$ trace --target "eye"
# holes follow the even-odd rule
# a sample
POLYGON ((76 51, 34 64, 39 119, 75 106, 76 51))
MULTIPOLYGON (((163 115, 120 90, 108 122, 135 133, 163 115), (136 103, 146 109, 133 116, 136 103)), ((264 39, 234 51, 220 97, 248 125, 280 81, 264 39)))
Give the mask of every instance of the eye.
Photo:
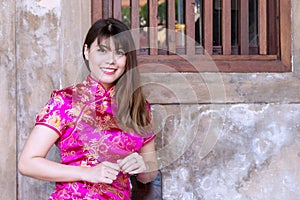
POLYGON ((107 51, 104 47, 100 46, 98 46, 100 47, 96 50, 101 53, 106 53, 107 51))
POLYGON ((120 56, 124 56, 125 55, 125 51, 122 49, 118 49, 117 51, 116 49, 116 54, 120 56))

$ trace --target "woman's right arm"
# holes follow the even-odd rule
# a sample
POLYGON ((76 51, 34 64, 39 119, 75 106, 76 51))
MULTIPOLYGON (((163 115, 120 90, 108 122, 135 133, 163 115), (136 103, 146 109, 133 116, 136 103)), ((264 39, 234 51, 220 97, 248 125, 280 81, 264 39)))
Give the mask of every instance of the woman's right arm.
POLYGON ((50 128, 40 125, 36 125, 32 131, 25 145, 20 157, 18 167, 21 174, 32 177, 37 179, 56 182, 61 182, 84 181, 96 183, 102 182, 105 183, 112 183, 112 181, 116 179, 116 177, 119 172, 119 168, 117 164, 108 162, 104 162, 94 167, 88 167, 74 166, 66 165, 51 161, 45 158, 50 149, 54 144, 59 137, 57 133, 50 128))

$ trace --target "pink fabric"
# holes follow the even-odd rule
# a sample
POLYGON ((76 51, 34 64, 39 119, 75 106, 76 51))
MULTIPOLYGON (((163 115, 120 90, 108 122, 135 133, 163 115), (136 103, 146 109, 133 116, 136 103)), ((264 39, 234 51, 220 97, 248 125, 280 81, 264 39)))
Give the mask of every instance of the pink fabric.
MULTIPOLYGON (((104 161, 108 161, 116 163, 117 159, 121 159, 134 152, 139 152, 142 146, 155 138, 155 134, 150 132, 148 137, 142 137, 136 134, 130 134, 122 131, 115 122, 113 115, 112 107, 113 103, 114 87, 112 87, 107 90, 97 81, 88 76, 86 80, 82 83, 77 85, 53 92, 48 103, 39 114, 36 119, 36 125, 44 125, 56 131, 60 137, 56 144, 60 150, 61 162, 66 165, 85 166, 94 166, 104 161)), ((56 189, 49 199, 57 199, 61 200, 70 199, 74 200, 79 199, 84 199, 88 200, 100 199, 129 200, 131 191, 130 184, 129 175, 120 172, 116 180, 111 184, 94 184, 86 182, 69 182, 56 184, 56 189)))

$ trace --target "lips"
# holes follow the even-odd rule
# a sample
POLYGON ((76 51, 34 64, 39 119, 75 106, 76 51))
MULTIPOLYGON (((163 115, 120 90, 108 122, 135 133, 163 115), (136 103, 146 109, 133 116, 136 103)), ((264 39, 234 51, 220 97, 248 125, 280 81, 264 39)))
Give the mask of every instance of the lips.
POLYGON ((108 75, 111 75, 115 73, 117 69, 111 68, 101 68, 101 69, 103 72, 104 73, 108 75))

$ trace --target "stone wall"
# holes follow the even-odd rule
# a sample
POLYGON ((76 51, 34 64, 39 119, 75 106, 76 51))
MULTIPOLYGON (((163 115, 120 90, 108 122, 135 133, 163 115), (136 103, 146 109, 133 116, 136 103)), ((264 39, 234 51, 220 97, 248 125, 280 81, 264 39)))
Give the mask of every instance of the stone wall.
POLYGON ((224 200, 258 200, 279 199, 298 200, 300 195, 299 188, 300 134, 300 59, 299 55, 300 45, 300 26, 299 15, 300 1, 292 0, 292 55, 293 71, 289 73, 242 73, 162 74, 147 74, 143 76, 147 96, 152 103, 159 133, 158 150, 162 172, 163 188, 163 199, 173 200, 177 199, 224 200))
MULTIPOLYGON (((152 105, 158 137, 157 146, 162 175, 163 198, 167 200, 184 199, 188 200, 193 199, 213 200, 222 199, 250 200, 281 199, 296 200, 300 195, 299 188, 300 134, 300 24, 299 1, 292 0, 292 38, 293 72, 285 73, 253 73, 249 74, 229 73, 204 73, 200 74, 182 73, 165 74, 161 73, 148 73, 142 75, 146 95, 152 105)), ((1 185, 0 189, 1 199, 47 199, 53 188, 53 183, 44 182, 21 176, 16 170, 17 158, 33 125, 35 115, 47 100, 51 91, 81 81, 87 74, 81 56, 81 50, 83 39, 90 24, 90 1, 82 0, 44 0, 39 1, 29 0, 10 1, 0 0, 0 34, 1 44, 0 49, 1 63, 0 101, 1 105, 0 136, 0 180, 1 185)), ((53 147, 48 158, 56 160, 57 152, 53 147)))
MULTIPOLYGON (((0 199, 6 199, 10 200, 15 199, 29 200, 38 199, 47 199, 53 188, 54 184, 35 180, 30 178, 21 176, 17 171, 17 161, 19 154, 23 147, 27 137, 33 127, 35 116, 49 98, 50 92, 54 89, 58 89, 79 82, 88 74, 81 58, 81 49, 84 37, 90 25, 90 5, 89 1, 83 0, 72 0, 71 4, 69 0, 43 0, 39 1, 31 0, 24 0, 14 1, 1 0, 0 15, 0 31, 1 45, 0 50, 1 62, 0 74, 1 78, 0 87, 1 91, 0 96, 1 105, 0 109, 1 113, 0 128, 0 154, 1 158, 0 165, 0 181, 1 185, 0 190, 0 199)), ((56 159, 58 154, 54 147, 49 154, 49 159, 56 159)))
POLYGON ((212 108, 207 105, 157 105, 153 106, 158 119, 157 123, 161 126, 162 138, 158 147, 159 158, 162 162, 163 199, 173 200, 177 199, 230 200, 234 199, 245 200, 255 200, 282 199, 295 200, 299 199, 300 193, 298 189, 300 182, 298 178, 300 174, 299 168, 300 158, 300 127, 299 123, 300 115, 300 105, 296 104, 219 104, 212 108), (164 117, 159 114, 163 109, 164 117), (211 131, 209 125, 214 125, 211 131), (212 141, 206 141, 213 137, 212 141), (208 152, 212 144, 212 150, 208 152), (213 120, 210 116, 215 116, 213 120))
POLYGON ((0 85, 0 111, 1 115, 0 119, 0 159, 1 157, 0 166, 0 194, 6 199, 16 199, 16 194, 17 183, 16 176, 16 106, 16 66, 15 68, 16 60, 15 53, 16 49, 15 42, 15 26, 13 22, 15 21, 15 13, 14 0, 9 3, 5 1, 1 1, 0 14, 0 39, 1 43, 0 48, 0 74, 1 78, 0 85))

